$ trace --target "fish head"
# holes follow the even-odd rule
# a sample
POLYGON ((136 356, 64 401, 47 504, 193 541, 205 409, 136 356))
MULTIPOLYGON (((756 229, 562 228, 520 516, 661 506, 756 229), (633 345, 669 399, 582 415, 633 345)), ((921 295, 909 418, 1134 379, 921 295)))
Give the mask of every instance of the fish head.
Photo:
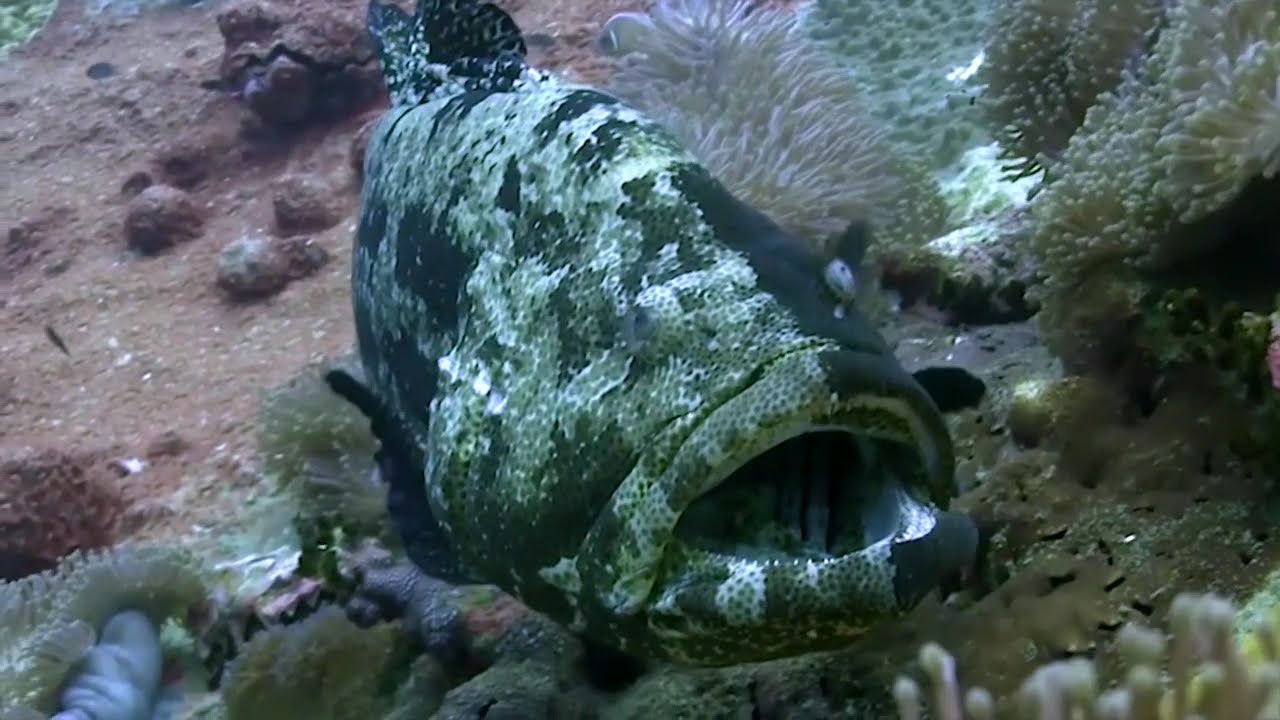
POLYGON ((580 608, 588 627, 604 628, 621 647, 683 663, 713 665, 775 658, 844 646, 866 629, 915 606, 926 594, 974 564, 979 534, 970 519, 944 510, 955 491, 953 446, 941 410, 975 404, 984 391, 981 381, 959 369, 930 369, 914 375, 904 369, 872 326, 831 289, 823 274, 828 262, 715 184, 690 180, 685 188, 721 246, 678 272, 651 270, 654 281, 639 291, 620 319, 620 341, 632 355, 627 391, 601 396, 597 411, 614 418, 635 418, 647 431, 631 466, 614 469, 623 476, 584 540, 575 566, 580 608))

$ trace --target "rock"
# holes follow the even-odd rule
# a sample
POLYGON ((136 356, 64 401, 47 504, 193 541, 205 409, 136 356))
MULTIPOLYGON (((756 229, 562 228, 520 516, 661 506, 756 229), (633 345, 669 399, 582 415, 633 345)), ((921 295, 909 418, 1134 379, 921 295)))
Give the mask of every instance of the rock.
POLYGON ((121 193, 124 197, 129 198, 135 197, 143 191, 154 184, 154 180, 148 172, 139 170, 132 173, 121 183, 121 193))
POLYGON ((188 449, 189 445, 185 438, 177 430, 169 429, 162 432, 151 440, 148 444, 145 453, 148 458, 153 459, 165 457, 176 457, 182 454, 188 449))
POLYGON ((283 236, 325 230, 336 224, 340 218, 333 191, 328 185, 317 179, 308 176, 295 175, 282 178, 272 186, 272 203, 277 233, 283 236))
POLYGON ((272 127, 296 127, 316 119, 341 115, 345 110, 370 101, 381 92, 382 84, 372 49, 365 36, 363 14, 326 8, 290 13, 252 2, 231 7, 218 15, 217 22, 225 44, 220 74, 222 85, 238 94, 261 121, 272 127))
POLYGON ((265 66, 256 69, 248 75, 242 90, 242 98, 261 119, 271 125, 292 125, 307 119, 312 112, 312 97, 314 90, 315 79, 310 69, 285 55, 273 57, 265 66))
POLYGON ((96 453, 71 454, 51 448, 15 448, 0 453, 0 582, 52 568, 61 557, 76 549, 88 550, 110 546, 120 540, 121 520, 125 505, 102 458, 96 453))
POLYGON ((217 260, 216 284, 233 299, 243 301, 263 298, 279 292, 291 282, 309 276, 329 261, 329 253, 306 237, 276 239, 246 235, 231 241, 220 253, 217 260))
POLYGON ((997 221, 982 221, 955 230, 920 247, 887 247, 880 251, 882 287, 898 293, 904 307, 925 303, 942 311, 950 322, 958 324, 986 324, 1016 322, 1030 318, 1039 308, 1027 290, 1040 282, 1037 269, 1026 250, 1024 218, 1019 215, 997 221))
POLYGON ((153 255, 181 243, 192 240, 199 236, 203 228, 204 214, 190 195, 181 189, 166 185, 152 185, 141 191, 127 206, 125 222, 125 236, 129 248, 145 255, 153 255))

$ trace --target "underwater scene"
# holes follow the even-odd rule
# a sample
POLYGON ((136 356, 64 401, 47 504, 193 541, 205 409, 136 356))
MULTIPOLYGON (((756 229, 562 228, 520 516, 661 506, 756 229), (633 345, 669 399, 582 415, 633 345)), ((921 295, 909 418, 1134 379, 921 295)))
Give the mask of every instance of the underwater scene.
POLYGON ((0 682, 0 720, 720 720, 1280 720, 1280 0, 0 0, 0 682))

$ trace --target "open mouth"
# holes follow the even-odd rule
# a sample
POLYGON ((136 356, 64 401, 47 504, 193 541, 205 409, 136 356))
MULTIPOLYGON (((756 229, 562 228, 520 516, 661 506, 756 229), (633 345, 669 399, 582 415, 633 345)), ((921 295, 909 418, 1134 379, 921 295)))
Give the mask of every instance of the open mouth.
POLYGON ((688 546, 700 550, 752 560, 825 560, 853 553, 897 532, 902 518, 902 488, 884 463, 882 443, 842 429, 812 428, 770 447, 738 467, 720 484, 693 502, 681 516, 675 528, 676 537, 688 546))

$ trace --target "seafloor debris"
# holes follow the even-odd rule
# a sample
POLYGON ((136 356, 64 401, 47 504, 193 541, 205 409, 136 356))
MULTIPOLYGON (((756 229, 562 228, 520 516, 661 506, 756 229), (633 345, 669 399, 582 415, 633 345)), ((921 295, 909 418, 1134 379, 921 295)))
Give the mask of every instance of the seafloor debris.
POLYGON ((198 206, 194 198, 183 190, 168 185, 151 185, 139 193, 127 206, 124 228, 126 241, 129 248, 145 255, 154 255, 177 245, 194 239, 201 234, 205 219, 203 210, 198 206))

